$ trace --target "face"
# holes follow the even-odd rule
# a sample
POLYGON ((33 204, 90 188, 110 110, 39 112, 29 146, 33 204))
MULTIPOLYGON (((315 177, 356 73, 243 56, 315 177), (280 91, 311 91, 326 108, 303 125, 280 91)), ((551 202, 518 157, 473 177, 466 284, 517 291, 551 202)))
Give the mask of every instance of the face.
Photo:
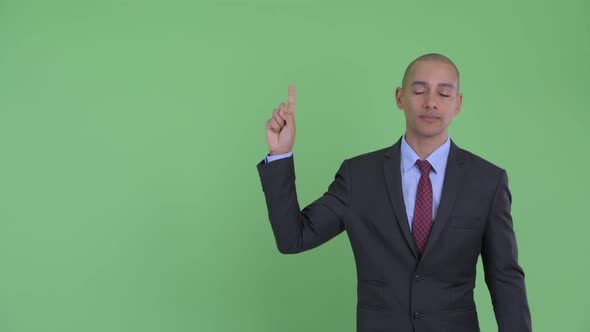
POLYGON ((407 135, 417 139, 430 138, 446 139, 448 132, 448 127, 455 116, 459 113, 462 102, 462 94, 458 94, 458 77, 452 65, 437 61, 417 61, 410 69, 407 78, 407 86, 396 89, 396 100, 398 108, 404 111, 406 120, 406 131, 407 135))

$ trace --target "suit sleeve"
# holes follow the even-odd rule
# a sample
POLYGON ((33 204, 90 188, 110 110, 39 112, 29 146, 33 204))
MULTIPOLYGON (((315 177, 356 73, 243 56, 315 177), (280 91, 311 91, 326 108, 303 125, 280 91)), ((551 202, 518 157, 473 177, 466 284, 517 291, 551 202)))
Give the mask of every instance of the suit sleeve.
POLYGON ((485 281, 489 289, 499 332, 531 332, 531 319, 526 292, 524 272, 518 262, 518 252, 511 214, 511 198, 506 171, 502 170, 493 199, 487 222, 482 249, 482 261, 485 273, 485 281))
POLYGON ((327 191, 319 198, 301 210, 298 201, 295 182, 294 161, 293 156, 264 164, 262 160, 257 166, 267 206, 268 214, 278 249, 282 254, 290 254, 299 253, 317 247, 339 234, 345 229, 342 220, 349 202, 350 192, 350 175, 346 159, 341 165, 327 191))

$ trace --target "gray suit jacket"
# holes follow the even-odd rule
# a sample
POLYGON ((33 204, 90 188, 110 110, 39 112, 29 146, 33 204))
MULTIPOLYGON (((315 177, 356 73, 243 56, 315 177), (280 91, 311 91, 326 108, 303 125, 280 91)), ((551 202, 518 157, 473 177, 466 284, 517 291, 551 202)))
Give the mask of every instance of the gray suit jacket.
POLYGON ((344 160, 328 189, 322 196, 301 210, 297 199, 293 156, 269 163, 260 162, 257 166, 268 209, 268 214, 279 252, 286 254, 300 253, 318 246, 346 230, 354 254, 357 271, 357 332, 393 331, 398 332, 471 332, 480 331, 473 294, 478 256, 481 254, 487 284, 500 332, 520 332, 531 331, 531 321, 525 286, 524 273, 518 262, 517 246, 511 216, 511 195, 505 170, 451 143, 440 205, 423 256, 418 256, 406 215, 401 186, 400 155, 400 139, 392 146, 344 160))

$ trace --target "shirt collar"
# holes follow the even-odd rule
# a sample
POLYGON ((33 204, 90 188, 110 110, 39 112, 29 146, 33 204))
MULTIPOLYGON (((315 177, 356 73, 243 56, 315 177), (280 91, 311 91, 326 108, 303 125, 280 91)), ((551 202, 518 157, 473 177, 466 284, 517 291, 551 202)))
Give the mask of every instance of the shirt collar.
MULTIPOLYGON (((432 166, 435 173, 446 168, 446 164, 448 159, 448 155, 450 150, 450 137, 447 137, 447 140, 438 148, 429 155, 426 159, 432 166)), ((421 159, 416 153, 410 146, 407 142, 404 134, 401 144, 401 156, 402 168, 405 174, 409 169, 415 165, 416 160, 421 159)))

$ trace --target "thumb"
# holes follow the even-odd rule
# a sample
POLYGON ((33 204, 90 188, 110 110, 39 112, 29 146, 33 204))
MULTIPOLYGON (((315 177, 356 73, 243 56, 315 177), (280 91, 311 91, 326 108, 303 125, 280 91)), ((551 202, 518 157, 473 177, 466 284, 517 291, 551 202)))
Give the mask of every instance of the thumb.
POLYGON ((290 128, 294 128, 295 124, 294 115, 292 112, 282 110, 284 111, 279 112, 280 115, 282 119, 286 121, 286 126, 290 128))

